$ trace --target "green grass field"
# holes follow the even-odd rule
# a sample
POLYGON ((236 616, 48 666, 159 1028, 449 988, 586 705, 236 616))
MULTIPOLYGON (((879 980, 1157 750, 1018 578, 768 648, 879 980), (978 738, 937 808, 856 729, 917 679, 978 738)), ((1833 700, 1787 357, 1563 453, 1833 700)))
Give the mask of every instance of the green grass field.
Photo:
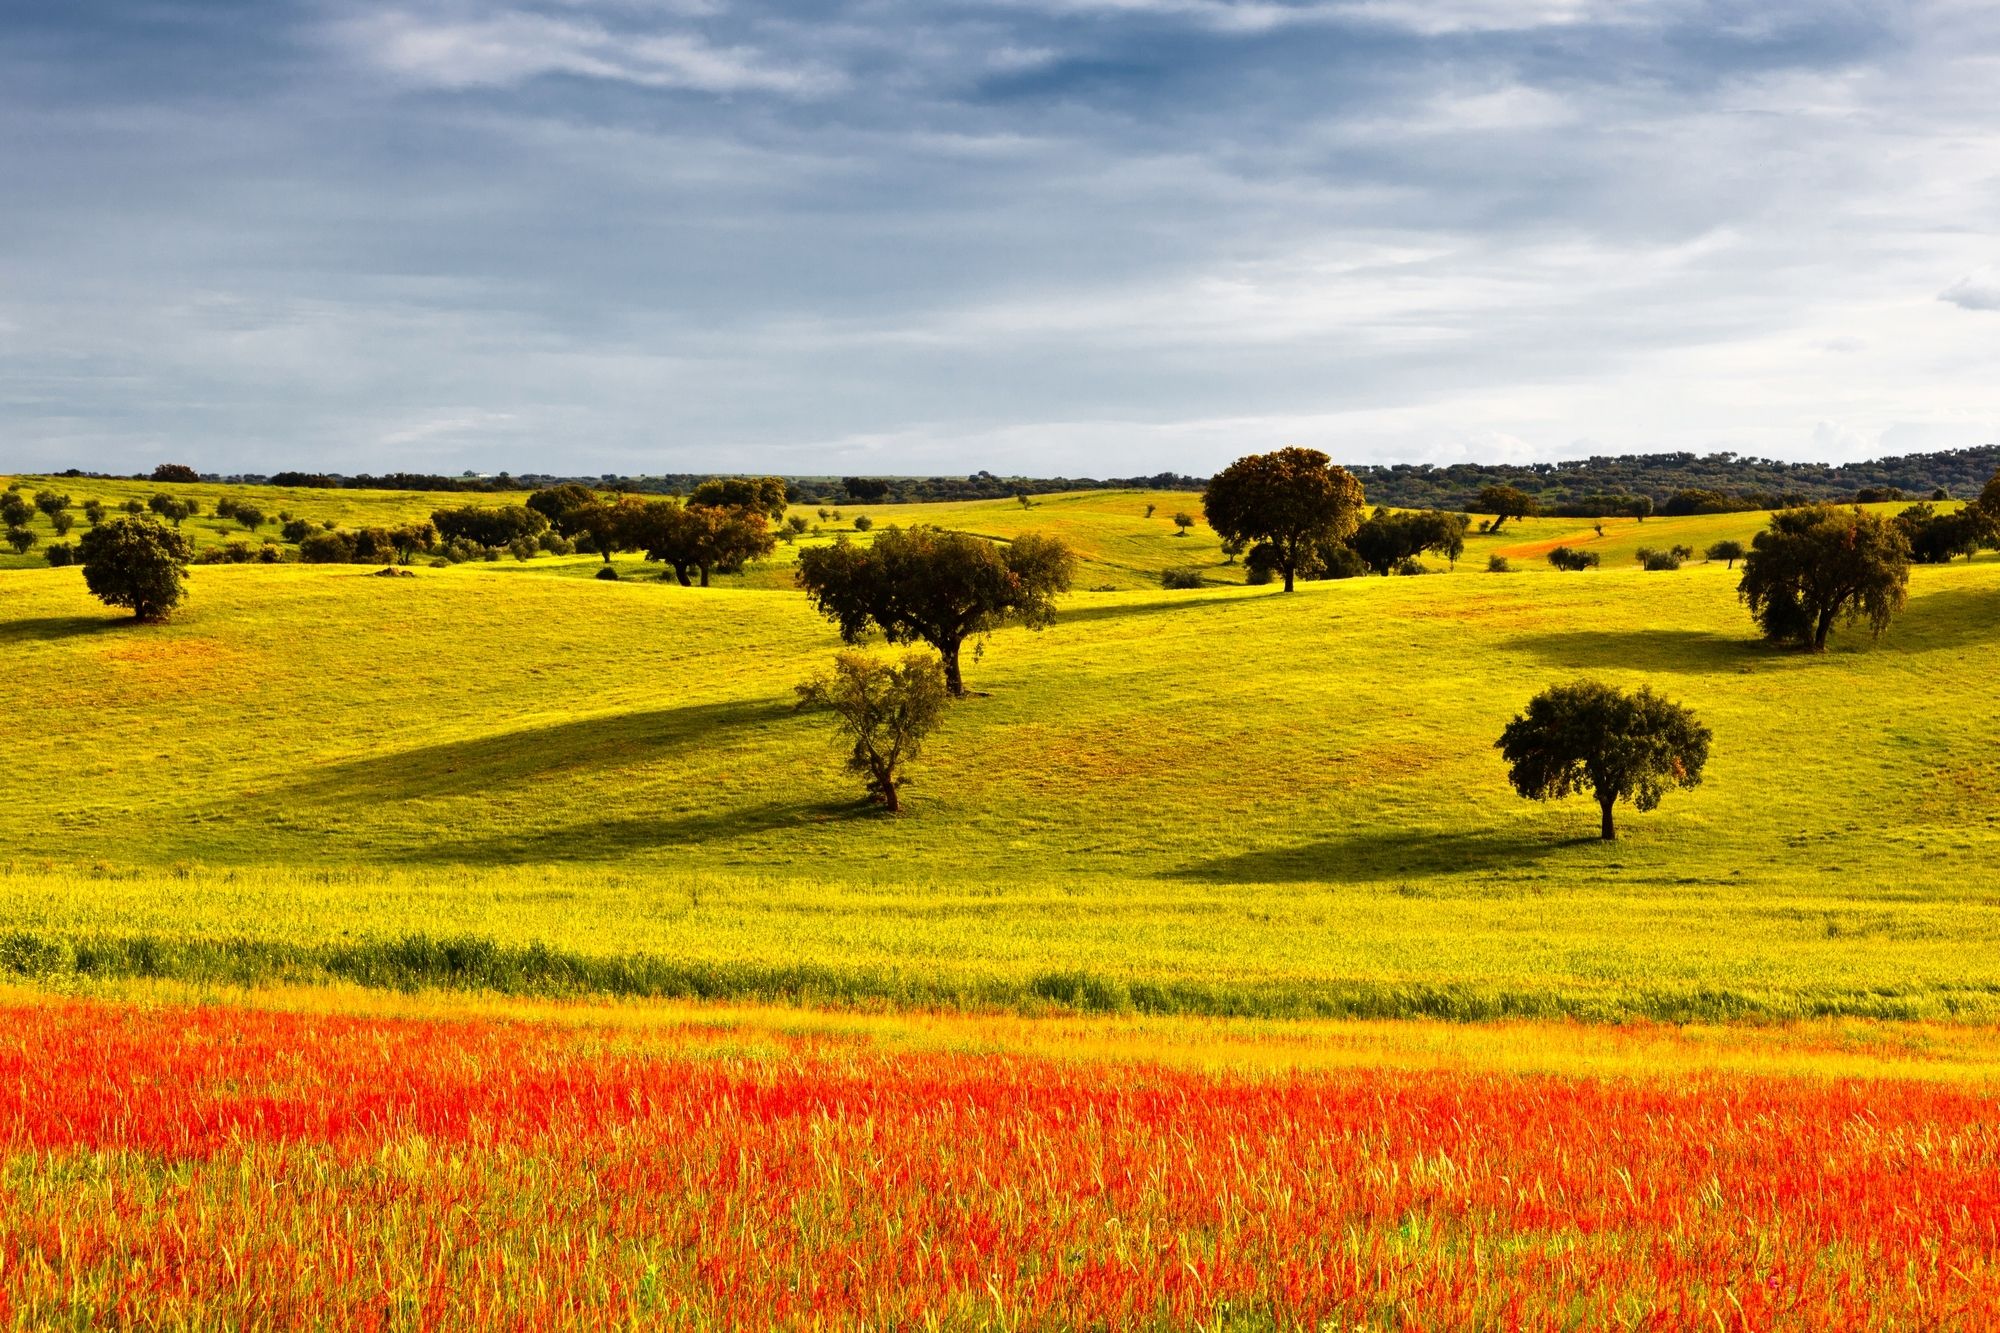
MULTIPOLYGON (((1758 514, 1606 524, 1534 519, 1473 541, 1452 575, 1246 589, 1206 528, 1180 539, 1169 519, 1192 498, 1102 492, 1003 504, 845 509, 1006 537, 1029 530, 1062 534, 1086 559, 1052 629, 994 634, 920 768, 903 819, 864 808, 820 720, 791 710, 792 692, 839 644, 790 584, 791 549, 712 590, 593 578, 595 557, 463 565, 385 581, 364 567, 210 566, 193 571, 189 603, 167 626, 136 627, 87 597, 78 570, 26 567, 0 573, 0 692, 12 740, 0 825, 0 968, 18 972, 474 982, 512 988, 800 997, 858 1002, 1305 1013, 2000 1016, 2000 635, 2000 558, 1913 571, 1910 608, 1879 642, 1849 630, 1822 659, 1763 648, 1720 564, 1641 573, 1629 550, 1753 534, 1758 514), (1596 842, 1594 806, 1519 801, 1491 744, 1513 712, 1545 685, 1583 675, 1653 687, 1695 708, 1716 734, 1707 783, 1646 816, 1623 810, 1618 844, 1596 842), (1602 570, 1558 575, 1539 550, 1581 532, 1606 553, 1602 570), (1210 566, 1216 587, 1168 594, 1157 572, 1174 563, 1210 566), (1484 572, 1493 551, 1516 553, 1516 575, 1484 572)), ((269 513, 322 497, 371 523, 430 509, 439 497, 300 492, 259 498, 269 513)))

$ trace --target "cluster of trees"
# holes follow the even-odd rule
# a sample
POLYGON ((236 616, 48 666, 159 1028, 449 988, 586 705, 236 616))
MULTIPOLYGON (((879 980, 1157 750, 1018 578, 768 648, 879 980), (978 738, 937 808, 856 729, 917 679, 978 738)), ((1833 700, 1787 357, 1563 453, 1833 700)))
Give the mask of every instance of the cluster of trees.
MULTIPOLYGON (((1721 497, 1733 507, 1745 509, 1781 508, 1819 501, 1859 501, 1924 496, 1940 499, 1974 494, 2000 466, 2000 444, 1969 449, 1910 455, 1846 464, 1795 463, 1741 456, 1730 451, 1700 456, 1691 452, 1593 457, 1552 463, 1358 466, 1351 469, 1376 501, 1399 508, 1479 509, 1473 499, 1488 485, 1509 485, 1536 497, 1545 512, 1574 517, 1616 516, 1629 511, 1609 506, 1597 514, 1569 511, 1614 496, 1650 497, 1663 511, 1677 493, 1688 493, 1682 504, 1704 502, 1693 497, 1721 497)), ((1688 512, 1725 512, 1689 508, 1688 512)))
POLYGON ((529 512, 583 549, 600 554, 607 565, 615 552, 642 550, 648 559, 668 565, 680 585, 709 587, 712 574, 739 572, 750 560, 766 557, 776 548, 772 524, 783 519, 789 496, 783 480, 768 477, 716 479, 697 485, 684 501, 674 498, 646 499, 632 495, 601 496, 580 484, 566 483, 539 491, 529 498, 529 512))

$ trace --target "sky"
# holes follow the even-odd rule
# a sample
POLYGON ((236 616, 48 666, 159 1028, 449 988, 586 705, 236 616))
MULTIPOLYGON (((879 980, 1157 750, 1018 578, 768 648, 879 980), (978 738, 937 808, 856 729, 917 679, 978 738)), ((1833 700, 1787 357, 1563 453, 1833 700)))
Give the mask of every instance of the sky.
POLYGON ((754 5, 724 0, 10 0, 0 11, 0 469, 133 471, 170 459, 211 471, 974 473, 1093 476, 1212 471, 1243 453, 1304 444, 1348 462, 1528 461, 1675 449, 1831 461, 2000 442, 2000 7, 1983 1, 1745 0, 818 0, 754 5))

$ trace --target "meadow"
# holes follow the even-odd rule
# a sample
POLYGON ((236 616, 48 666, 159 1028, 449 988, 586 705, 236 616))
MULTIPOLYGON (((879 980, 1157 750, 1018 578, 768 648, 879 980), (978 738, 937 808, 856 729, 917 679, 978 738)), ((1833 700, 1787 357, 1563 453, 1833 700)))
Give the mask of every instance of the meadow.
POLYGON ((1629 549, 1753 534, 1758 514, 1606 524, 1534 519, 1479 536, 1450 573, 1312 584, 1289 596, 1242 585, 1205 528, 1178 538, 1169 517, 1187 496, 1093 493, 1037 501, 883 508, 880 518, 937 521, 992 535, 1058 532, 1083 552, 1085 569, 1049 631, 1001 630, 967 669, 972 689, 923 759, 904 819, 864 806, 818 719, 794 712, 792 692, 839 644, 789 582, 789 550, 716 589, 593 579, 595 556, 474 563, 383 581, 362 566, 203 566, 170 625, 133 627, 88 599, 76 570, 16 569, 0 578, 1 705, 35 743, 15 746, 0 828, 0 965, 22 976, 283 978, 898 1005, 1301 1015, 1566 1015, 1595 1020, 1834 1014, 1991 1019, 2000 1010, 1999 763, 1994 758, 2000 558, 1916 570, 1909 609, 1880 641, 1850 630, 1820 659, 1760 645, 1721 563, 1643 573, 1629 549), (1696 709, 1717 736, 1707 782, 1599 844, 1588 802, 1539 806, 1513 796, 1491 742, 1536 689, 1584 674, 1658 689, 1696 709), (1561 575, 1536 556, 1556 540, 1600 544, 1604 568, 1561 575), (1214 586, 1161 592, 1159 569, 1206 561, 1214 586), (1496 552, 1516 555, 1516 574, 1485 572, 1496 552))

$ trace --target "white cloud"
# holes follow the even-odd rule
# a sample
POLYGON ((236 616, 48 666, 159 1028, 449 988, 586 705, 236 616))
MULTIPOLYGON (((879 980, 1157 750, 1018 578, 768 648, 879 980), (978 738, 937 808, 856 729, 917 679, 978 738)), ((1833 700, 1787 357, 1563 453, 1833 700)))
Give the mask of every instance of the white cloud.
POLYGON ((1958 279, 1941 292, 1938 299, 1967 310, 1984 311, 2000 311, 2000 271, 1989 268, 1975 271, 1958 279))
POLYGON ((515 11, 474 19, 434 18, 394 9, 345 22, 335 29, 336 38, 368 63, 406 82, 448 89, 517 85, 540 76, 554 74, 715 93, 763 92, 806 97, 835 92, 845 82, 837 72, 815 64, 774 63, 748 47, 715 47, 696 34, 678 31, 631 34, 612 31, 594 22, 515 11))

